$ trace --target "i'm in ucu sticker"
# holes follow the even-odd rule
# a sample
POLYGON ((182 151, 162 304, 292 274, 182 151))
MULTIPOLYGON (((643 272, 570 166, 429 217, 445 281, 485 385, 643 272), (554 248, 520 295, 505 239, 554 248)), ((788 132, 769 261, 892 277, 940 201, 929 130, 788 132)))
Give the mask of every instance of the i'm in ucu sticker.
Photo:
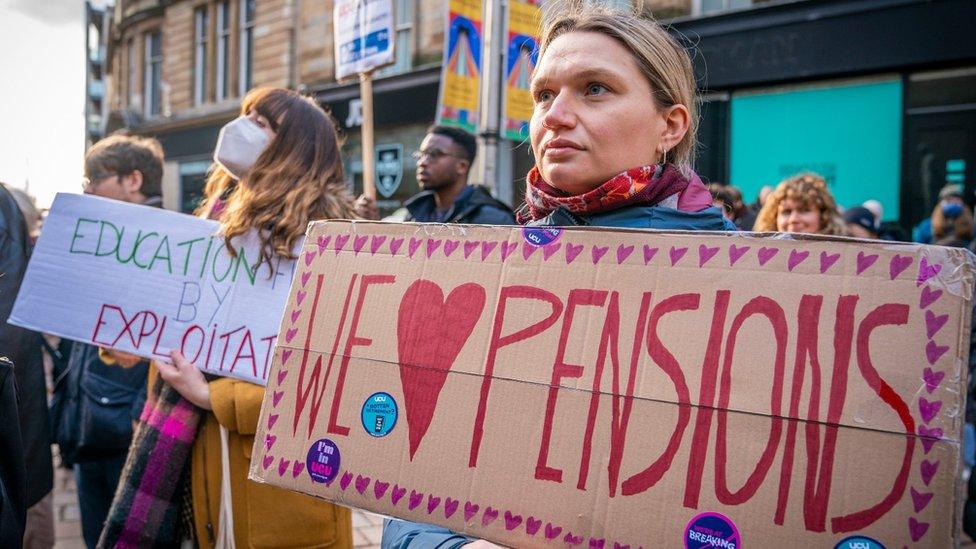
POLYGON ((733 522, 727 517, 720 513, 701 513, 693 518, 686 527, 684 537, 684 546, 688 549, 716 548, 721 549, 735 549, 741 546, 741 538, 739 532, 733 522))
POLYGON ((884 545, 877 541, 866 536, 858 535, 843 538, 835 547, 835 549, 885 549, 884 545))
POLYGON ((312 444, 308 452, 306 462, 306 470, 310 476, 313 482, 329 484, 334 480, 338 473, 341 462, 341 458, 339 449, 330 439, 321 439, 312 444))

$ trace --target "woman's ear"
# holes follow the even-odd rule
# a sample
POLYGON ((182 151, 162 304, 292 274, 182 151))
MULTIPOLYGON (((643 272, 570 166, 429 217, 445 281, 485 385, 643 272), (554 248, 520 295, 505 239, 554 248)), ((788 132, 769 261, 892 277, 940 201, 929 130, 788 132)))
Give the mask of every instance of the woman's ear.
POLYGON ((688 131, 691 123, 690 114, 688 110, 684 105, 677 104, 665 109, 663 116, 665 124, 664 131, 659 142, 660 152, 670 151, 681 142, 688 131))

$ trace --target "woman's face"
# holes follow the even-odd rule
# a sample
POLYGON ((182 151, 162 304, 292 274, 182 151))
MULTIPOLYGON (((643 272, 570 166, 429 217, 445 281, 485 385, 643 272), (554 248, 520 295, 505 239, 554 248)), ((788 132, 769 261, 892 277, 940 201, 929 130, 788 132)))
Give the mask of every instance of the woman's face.
POLYGON ((267 118, 260 114, 258 114, 256 110, 252 109, 247 112, 246 117, 257 125, 268 138, 269 142, 275 139, 276 133, 272 128, 267 118))
POLYGON ((629 51, 617 41, 605 35, 593 32, 572 32, 560 36, 551 42, 534 71, 531 86, 535 105, 530 124, 531 142, 537 166, 543 178, 558 189, 573 195, 590 191, 620 172, 659 161, 658 147, 667 127, 665 117, 652 100, 652 90, 629 51))
POLYGON ((779 203, 777 217, 777 230, 781 232, 786 232, 816 234, 821 230, 821 212, 815 209, 811 209, 790 198, 786 198, 779 203))

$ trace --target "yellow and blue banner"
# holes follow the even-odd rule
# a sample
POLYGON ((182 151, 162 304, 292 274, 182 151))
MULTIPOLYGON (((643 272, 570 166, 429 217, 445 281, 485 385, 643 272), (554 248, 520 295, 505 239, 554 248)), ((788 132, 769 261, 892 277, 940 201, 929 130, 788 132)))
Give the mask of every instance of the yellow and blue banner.
POLYGON ((528 126, 533 110, 533 101, 529 87, 532 73, 538 60, 538 48, 541 19, 539 2, 532 0, 510 0, 508 8, 506 61, 502 105, 503 118, 502 133, 504 138, 516 141, 520 141, 528 138, 528 126))
POLYGON ((439 123, 456 126, 472 132, 477 132, 479 113, 479 89, 482 67, 482 48, 483 38, 481 1, 476 0, 448 0, 447 41, 443 65, 437 118, 439 123))

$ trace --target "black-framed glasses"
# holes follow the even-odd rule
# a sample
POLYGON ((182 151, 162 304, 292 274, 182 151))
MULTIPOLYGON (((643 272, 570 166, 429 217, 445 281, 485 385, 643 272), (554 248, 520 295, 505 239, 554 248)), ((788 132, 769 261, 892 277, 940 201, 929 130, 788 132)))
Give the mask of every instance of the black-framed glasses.
POLYGON ((435 162, 443 157, 450 156, 455 156, 450 153, 436 149, 430 149, 428 150, 418 150, 411 153, 411 157, 418 162, 425 160, 429 160, 435 162))
POLYGON ((92 190, 96 187, 103 181, 109 178, 115 176, 120 175, 116 173, 105 173, 89 177, 88 176, 82 177, 82 187, 83 191, 88 191, 92 190))

